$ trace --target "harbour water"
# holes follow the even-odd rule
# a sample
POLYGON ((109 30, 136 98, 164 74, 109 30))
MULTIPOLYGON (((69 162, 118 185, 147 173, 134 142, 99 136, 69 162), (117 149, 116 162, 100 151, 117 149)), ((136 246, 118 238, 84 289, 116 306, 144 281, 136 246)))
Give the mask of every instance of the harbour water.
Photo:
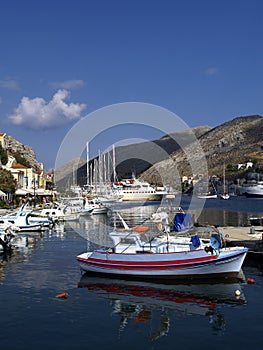
MULTIPOLYGON (((21 246, 8 256, 0 256, 0 319, 1 325, 0 340, 1 348, 16 349, 77 349, 104 349, 108 348, 121 349, 201 349, 208 347, 219 349, 251 348, 262 349, 261 337, 263 318, 262 311, 263 273, 261 268, 245 260, 240 281, 226 281, 222 283, 208 282, 204 284, 190 283, 180 284, 147 283, 129 280, 112 279, 95 276, 82 276, 76 261, 76 256, 87 249, 92 249, 99 244, 101 237, 98 231, 105 229, 102 241, 104 242, 108 225, 112 223, 111 218, 104 215, 85 218, 78 223, 62 224, 49 231, 42 233, 21 234, 21 246), (67 299, 57 299, 56 295, 64 292, 68 293, 67 299), (254 284, 247 283, 248 278, 254 279, 254 284), (236 296, 237 289, 241 294, 236 296)), ((200 223, 237 226, 246 224, 250 215, 262 215, 263 200, 238 197, 225 201, 216 198, 208 200, 202 213, 198 219, 200 223)), ((131 225, 140 224, 158 207, 158 202, 145 205, 121 203, 118 207, 126 221, 131 225)), ((184 198, 181 205, 187 207, 190 198, 184 198)))

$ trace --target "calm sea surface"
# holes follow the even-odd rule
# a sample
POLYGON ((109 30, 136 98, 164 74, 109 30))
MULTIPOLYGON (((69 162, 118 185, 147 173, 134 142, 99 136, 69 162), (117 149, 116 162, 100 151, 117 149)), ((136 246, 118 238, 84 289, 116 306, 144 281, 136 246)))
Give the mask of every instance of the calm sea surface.
MULTIPOLYGON (((112 224, 113 218, 105 216, 93 216, 76 223, 61 225, 50 231, 42 233, 21 234, 20 245, 10 256, 0 255, 0 322, 1 326, 0 339, 1 349, 99 349, 201 349, 205 348, 218 349, 262 349, 263 301, 263 273, 261 268, 246 261, 243 267, 242 279, 233 283, 216 283, 209 281, 205 284, 173 284, 148 283, 81 275, 75 256, 104 242, 107 238, 108 224, 112 224), (68 298, 64 300, 56 298, 56 294, 68 292, 68 298), (256 284, 246 284, 247 278, 253 278, 256 284), (238 299, 235 295, 237 288, 242 293, 238 299)), ((224 225, 246 225, 249 216, 263 214, 263 200, 236 197, 226 201, 215 199, 206 201, 206 207, 197 220, 201 223, 224 225)), ((122 203, 117 206, 129 224, 140 224, 159 207, 157 203, 141 206, 137 204, 129 205, 122 203)), ((187 196, 180 204, 186 210, 190 200, 187 196)), ((194 206, 194 210, 198 208, 198 201, 194 206)))

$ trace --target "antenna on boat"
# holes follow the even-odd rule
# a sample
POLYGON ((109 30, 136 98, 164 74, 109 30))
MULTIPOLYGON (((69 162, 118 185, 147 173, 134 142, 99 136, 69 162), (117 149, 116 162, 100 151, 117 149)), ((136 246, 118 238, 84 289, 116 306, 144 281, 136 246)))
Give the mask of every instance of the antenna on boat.
POLYGON ((170 237, 169 232, 170 234, 170 226, 166 224, 164 224, 164 231, 166 235, 167 243, 166 241, 167 247, 167 252, 169 252, 169 247, 170 237))

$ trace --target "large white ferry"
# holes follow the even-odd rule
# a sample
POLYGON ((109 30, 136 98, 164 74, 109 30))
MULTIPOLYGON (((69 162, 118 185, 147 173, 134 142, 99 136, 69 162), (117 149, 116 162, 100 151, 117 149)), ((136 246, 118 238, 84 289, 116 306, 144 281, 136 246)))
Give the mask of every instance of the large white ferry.
POLYGON ((164 195, 168 193, 162 188, 155 188, 151 186, 148 182, 142 181, 134 177, 130 179, 125 179, 118 182, 114 182, 113 189, 119 193, 122 197, 122 201, 160 201, 164 195))

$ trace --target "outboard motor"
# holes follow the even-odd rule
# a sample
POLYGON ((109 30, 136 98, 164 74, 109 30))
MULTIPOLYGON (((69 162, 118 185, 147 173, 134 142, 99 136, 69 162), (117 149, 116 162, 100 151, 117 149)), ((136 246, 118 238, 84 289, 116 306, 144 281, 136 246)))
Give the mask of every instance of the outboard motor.
POLYGON ((219 251, 222 247, 223 246, 222 242, 222 238, 220 233, 213 233, 212 235, 211 233, 210 240, 210 245, 214 250, 215 252, 219 253, 219 251))

